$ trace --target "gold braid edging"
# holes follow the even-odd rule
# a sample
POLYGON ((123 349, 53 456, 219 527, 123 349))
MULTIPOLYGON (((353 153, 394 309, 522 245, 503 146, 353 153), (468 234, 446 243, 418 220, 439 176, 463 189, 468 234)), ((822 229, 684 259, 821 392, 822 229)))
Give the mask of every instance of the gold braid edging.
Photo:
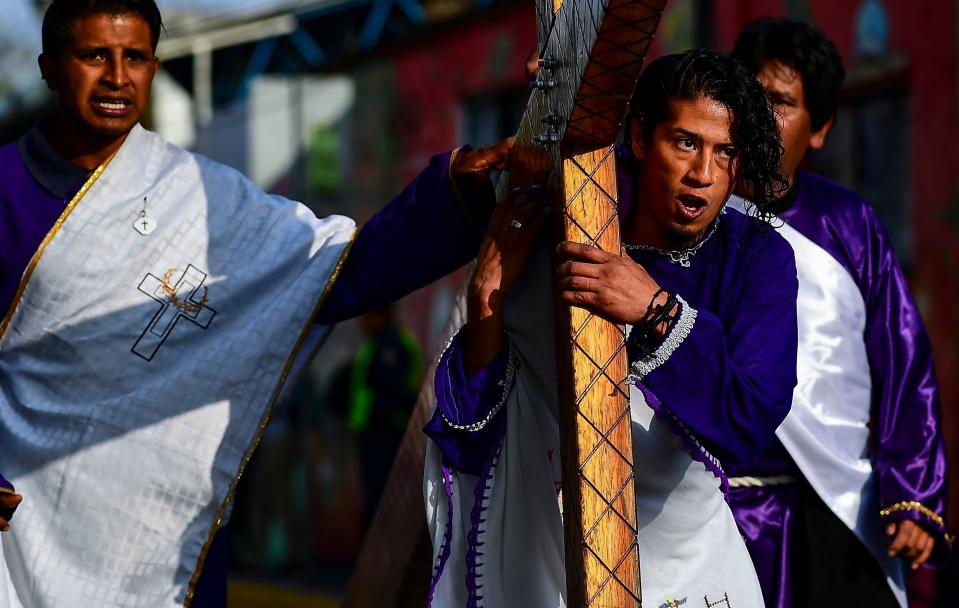
POLYGON ((880 517, 884 518, 898 512, 909 511, 917 511, 931 520, 941 528, 945 529, 945 523, 942 517, 934 511, 922 504, 916 501, 903 501, 889 506, 880 510, 880 517))

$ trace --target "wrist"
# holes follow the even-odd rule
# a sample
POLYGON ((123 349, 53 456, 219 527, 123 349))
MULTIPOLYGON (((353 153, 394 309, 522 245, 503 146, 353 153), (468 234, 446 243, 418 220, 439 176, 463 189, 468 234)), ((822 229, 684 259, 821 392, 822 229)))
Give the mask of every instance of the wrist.
POLYGON ((481 285, 469 288, 467 300, 468 317, 470 321, 481 321, 491 318, 502 318, 502 295, 499 289, 481 285))
POLYGON ((651 340, 658 344, 662 342, 667 335, 673 319, 677 310, 678 305, 670 301, 671 293, 662 291, 656 295, 651 302, 652 310, 657 310, 668 305, 672 305, 665 316, 657 323, 652 324, 649 331, 649 336, 651 340))
POLYGON ((634 329, 633 336, 639 346, 644 350, 655 349, 664 341, 681 310, 681 305, 676 295, 664 289, 659 289, 650 299, 644 313, 639 320, 633 325, 634 329))

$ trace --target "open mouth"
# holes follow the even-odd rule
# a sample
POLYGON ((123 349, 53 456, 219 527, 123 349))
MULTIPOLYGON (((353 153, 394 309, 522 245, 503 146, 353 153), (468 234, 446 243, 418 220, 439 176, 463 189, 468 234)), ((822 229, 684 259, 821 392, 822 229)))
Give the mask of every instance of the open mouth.
POLYGON ((678 208, 681 215, 688 220, 694 220, 703 214, 706 210, 708 206, 708 202, 705 198, 690 194, 687 194, 676 197, 679 204, 678 208))
POLYGON ((132 103, 129 100, 123 99, 101 98, 93 99, 93 105, 99 112, 110 115, 120 115, 124 114, 132 107, 132 103))

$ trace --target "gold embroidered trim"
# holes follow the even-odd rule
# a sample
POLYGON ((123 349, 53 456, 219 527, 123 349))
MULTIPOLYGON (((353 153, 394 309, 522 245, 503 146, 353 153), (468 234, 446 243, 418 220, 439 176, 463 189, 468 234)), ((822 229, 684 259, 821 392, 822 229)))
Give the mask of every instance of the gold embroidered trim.
POLYGON ((0 486, 0 494, 7 494, 14 495, 17 493, 12 489, 4 486, 0 486))
POLYGON ((909 511, 917 511, 931 520, 941 528, 945 528, 945 522, 941 516, 929 508, 917 501, 903 501, 889 506, 880 510, 880 517, 884 518, 898 512, 909 511))
POLYGON ((45 250, 62 227, 75 208, 93 186, 100 178, 103 172, 115 157, 120 148, 99 165, 93 172, 77 193, 69 203, 41 243, 24 272, 20 283, 0 326, 0 343, 5 336, 21 298, 45 250))
POLYGON ((242 460, 238 471, 219 510, 200 553, 195 571, 190 581, 184 603, 184 608, 190 608, 207 555, 216 534, 220 527, 224 515, 235 494, 236 488, 255 450, 259 445, 266 427, 270 420, 281 392, 287 380, 297 356, 322 307, 330 293, 356 240, 359 231, 355 228, 353 234, 341 255, 325 287, 298 338, 286 362, 265 414, 257 430, 253 440, 242 460))
POLYGON ((478 234, 484 234, 477 225, 475 220, 469 210, 462 195, 457 182, 452 172, 453 164, 463 148, 461 147, 453 150, 451 154, 448 169, 448 176, 455 202, 456 202, 468 223, 478 234))

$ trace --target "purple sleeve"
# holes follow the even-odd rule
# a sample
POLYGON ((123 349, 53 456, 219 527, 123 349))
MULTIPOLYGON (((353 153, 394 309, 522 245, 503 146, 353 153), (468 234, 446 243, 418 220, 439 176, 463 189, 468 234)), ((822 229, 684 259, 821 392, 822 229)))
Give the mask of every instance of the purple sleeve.
POLYGON ((327 324, 335 323, 384 306, 436 280, 462 266, 476 255, 494 207, 494 194, 490 181, 470 191, 460 190, 450 177, 449 167, 455 152, 448 152, 434 157, 423 172, 383 209, 374 215, 360 230, 341 271, 320 311, 317 322, 327 324))
POLYGON ((887 235, 870 208, 865 219, 872 240, 863 267, 864 282, 861 286, 866 304, 865 338, 873 388, 873 412, 876 424, 876 466, 879 477, 880 496, 885 520, 913 519, 940 533, 945 532, 941 515, 945 511, 947 473, 944 446, 940 430, 939 390, 934 371, 931 347, 920 316, 887 235))
POLYGON ((0 491, 4 490, 15 491, 13 484, 8 481, 0 474, 0 491))
MULTIPOLYGON (((663 346, 666 359, 646 374, 641 374, 643 389, 655 395, 659 403, 719 460, 733 464, 748 462, 765 447, 790 409, 796 377, 798 331, 796 306, 798 286, 792 249, 784 243, 765 249, 741 270, 742 290, 726 290, 724 297, 737 299, 719 316, 705 310, 697 310, 690 329, 682 314, 663 346)), ((691 316, 694 311, 690 307, 685 313, 691 316)))
POLYGON ((463 359, 466 349, 466 332, 461 328, 441 357, 436 369, 434 384, 438 407, 423 430, 442 450, 448 462, 458 470, 468 474, 478 475, 505 431, 506 417, 501 410, 512 383, 509 346, 505 345, 489 365, 467 378, 463 359))

